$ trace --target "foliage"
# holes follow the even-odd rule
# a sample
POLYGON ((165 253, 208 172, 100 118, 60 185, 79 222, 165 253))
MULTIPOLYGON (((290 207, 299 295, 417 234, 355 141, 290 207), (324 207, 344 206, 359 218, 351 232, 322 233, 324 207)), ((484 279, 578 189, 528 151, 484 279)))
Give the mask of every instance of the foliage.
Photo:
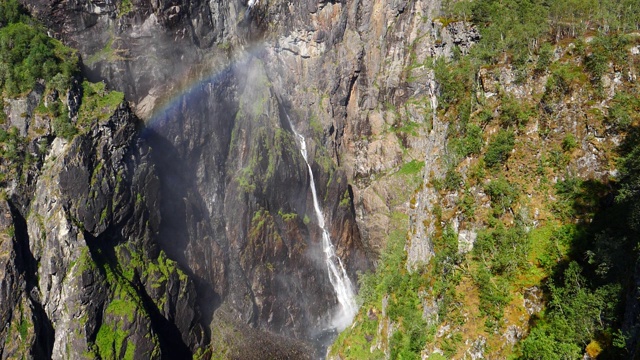
POLYGON ((499 165, 504 164, 508 158, 515 145, 515 135, 513 131, 507 130, 499 130, 497 134, 493 137, 488 146, 484 159, 485 163, 488 168, 495 168, 499 165))
POLYGON ((278 214, 282 219, 283 221, 287 222, 296 220, 298 217, 297 213, 294 212, 290 213, 285 213, 281 208, 278 212, 278 214))
POLYGON ((474 74, 473 65, 468 58, 465 57, 455 64, 455 66, 450 66, 442 57, 436 60, 434 67, 435 78, 439 85, 439 103, 442 108, 447 108, 452 105, 460 102, 468 97, 468 92, 473 88, 474 78, 474 74))
POLYGON ((596 181, 584 181, 576 177, 571 176, 567 176, 564 180, 557 182, 554 187, 558 197, 557 201, 553 204, 553 209, 560 218, 577 218, 587 216, 592 216, 597 210, 602 196, 605 196, 609 189, 606 185, 596 181))
POLYGON ((486 194, 490 197, 492 206, 496 214, 500 215, 511 209, 518 197, 518 189, 503 177, 491 181, 485 185, 484 189, 486 194))
MULTIPOLYGON (((640 27, 640 0, 594 1, 565 0, 550 2, 542 0, 443 1, 443 24, 462 19, 471 19, 483 36, 467 56, 455 55, 451 61, 437 60, 433 67, 439 87, 440 116, 449 121, 449 156, 444 177, 433 183, 441 189, 459 190, 466 169, 470 186, 482 185, 491 202, 492 211, 475 210, 475 201, 468 188, 458 194, 457 211, 487 225, 478 232, 471 259, 460 258, 454 245, 455 232, 437 227, 433 240, 435 255, 427 269, 435 299, 442 300, 441 313, 454 312, 459 303, 454 289, 459 268, 465 269, 473 279, 479 293, 481 313, 486 315, 489 332, 500 331, 507 304, 516 302, 512 294, 526 286, 543 284, 547 309, 530 319, 530 333, 516 350, 516 354, 528 359, 580 358, 586 352, 604 359, 622 358, 626 340, 632 335, 620 331, 624 303, 634 285, 627 277, 635 271, 633 265, 637 259, 636 241, 640 224, 640 152, 635 145, 640 137, 635 129, 640 111, 640 96, 625 77, 614 98, 604 100, 603 80, 612 69, 625 75, 636 65, 629 54, 630 43, 639 41, 624 33, 635 31, 640 27), (574 151, 586 140, 569 133, 558 135, 553 123, 560 115, 556 107, 575 103, 582 96, 588 97, 589 105, 601 109, 607 130, 628 136, 620 151, 618 183, 582 180, 570 173, 574 151), (499 96, 482 98, 476 77, 480 68, 497 78, 498 72, 492 65, 510 64, 518 79, 546 76, 545 92, 528 103, 497 90, 499 96), (527 137, 522 129, 536 116, 541 116, 541 138, 549 148, 541 150, 537 175, 531 180, 520 146, 515 153, 516 138, 527 137), (528 207, 553 212, 536 219, 544 226, 530 230, 528 207), (548 194, 548 201, 520 196, 521 192, 531 193, 548 194), (484 147, 485 130, 492 130, 500 127, 484 147), (589 34, 590 41, 580 39, 562 40, 589 34), (488 168, 508 172, 484 171, 482 163, 488 168), (481 160, 467 157, 484 153, 481 160), (610 204, 618 188, 616 204, 610 204), (502 167, 513 154, 508 167, 502 167)), ((411 358, 411 352, 404 353, 408 339, 396 332, 390 340, 394 347, 393 356, 411 358)), ((438 345, 448 359, 456 354, 452 333, 438 345)), ((403 303, 402 292, 386 288, 394 302, 403 303)), ((433 209, 439 225, 442 221, 442 207, 433 209)))
POLYGON ((443 185, 446 190, 450 191, 454 191, 458 189, 465 182, 461 175, 454 167, 450 167, 447 171, 442 185, 443 185))
POLYGON ((130 334, 117 326, 113 327, 107 324, 102 324, 97 333, 95 342, 99 352, 101 359, 115 359, 120 358, 129 359, 133 359, 135 344, 127 340, 130 334), (124 358, 120 352, 124 344, 125 348, 124 358))
POLYGON ((514 275, 517 269, 527 266, 527 256, 530 246, 528 236, 522 223, 511 227, 506 227, 502 222, 498 222, 496 226, 492 229, 484 230, 478 233, 478 237, 474 246, 474 257, 480 260, 485 264, 492 275, 501 275, 510 276, 514 275))
MULTIPOLYGON (((64 46, 58 41, 49 37, 42 31, 36 27, 17 21, 0 28, 0 90, 9 96, 17 96, 32 89, 38 80, 42 79, 48 82, 56 78, 70 78, 78 74, 78 58, 75 52, 64 46)), ((10 20, 15 21, 16 17, 12 14, 10 20)), ((23 17, 18 16, 17 20, 23 20, 23 17)), ((9 2, 2 6, 11 6, 9 2)))
POLYGON ((27 21, 26 11, 22 6, 17 0, 4 0, 0 2, 0 28, 8 25, 9 24, 27 21))
POLYGON ((614 96, 610 103, 608 114, 605 119, 606 123, 615 131, 625 131, 629 129, 631 125, 638 121, 640 110, 640 98, 638 95, 631 92, 617 92, 614 96))
POLYGON ((449 226, 444 229, 441 236, 433 238, 434 251, 435 256, 432 260, 433 265, 431 269, 430 276, 434 281, 432 289, 434 298, 439 299, 440 304, 439 309, 439 316, 445 317, 447 311, 456 299, 455 288, 458 284, 460 280, 460 273, 458 267, 463 260, 463 255, 458 252, 458 238, 456 232, 449 226))
POLYGON ((548 78, 543 99, 544 100, 561 97, 570 94, 573 90, 586 82, 586 76, 579 66, 569 63, 553 63, 551 67, 551 76, 548 78))
POLYGON ((124 93, 113 91, 108 91, 104 83, 103 82, 93 83, 86 81, 82 83, 83 92, 82 101, 79 111, 79 123, 82 125, 88 125, 92 122, 105 120, 112 115, 118 106, 121 105, 124 100, 124 93))
POLYGON ((502 104, 502 110, 500 116, 500 122, 503 127, 512 127, 510 126, 521 127, 526 125, 530 117, 532 117, 534 114, 533 110, 528 107, 527 105, 522 103, 517 99, 511 96, 508 96, 503 99, 502 104))
MULTIPOLYGON (((605 285, 592 291, 588 280, 582 275, 583 269, 576 261, 569 264, 562 274, 563 278, 557 284, 553 282, 548 286, 551 297, 544 318, 533 327, 530 334, 522 343, 522 359, 571 359, 581 357, 584 347, 603 330, 603 325, 608 322, 607 319, 615 309, 617 301, 612 300, 620 297, 620 286, 614 285, 605 285)), ((600 353, 602 348, 598 344, 600 353)))
POLYGON ((5 185, 7 181, 14 179, 19 179, 29 166, 33 159, 31 154, 27 150, 27 143, 25 138, 20 135, 17 128, 13 127, 6 131, 0 128, 0 170, 0 186, 5 185))
POLYGON ((398 171, 398 175, 413 175, 418 174, 425 164, 424 161, 412 160, 412 161, 405 163, 398 171))
POLYGON ((552 61, 553 51, 553 47, 549 42, 545 42, 538 48, 538 58, 536 63, 535 70, 534 68, 536 74, 541 74, 547 71, 552 61))
POLYGON ((56 117, 53 122, 53 130, 56 135, 66 139, 70 139, 78 133, 77 129, 70 121, 66 112, 61 115, 56 117))
POLYGON ((530 247, 529 237, 521 223, 517 223, 512 227, 507 227, 499 220, 494 228, 479 232, 473 251, 474 258, 480 262, 473 278, 479 289, 480 311, 488 317, 486 324, 491 330, 500 324, 503 314, 503 308, 511 300, 510 285, 517 271, 527 266, 527 257, 530 247))
MULTIPOLYGON (((637 201, 640 196, 640 131, 638 128, 634 128, 627 137, 627 139, 621 146, 623 154, 619 161, 619 169, 620 173, 619 177, 621 185, 617 200, 625 202, 637 201)), ((635 219, 632 224, 636 229, 637 227, 635 219)))
POLYGON ((469 123, 466 127, 466 131, 463 137, 457 137, 449 140, 449 143, 453 148, 456 154, 462 158, 467 157, 473 155, 477 155, 481 152, 484 142, 482 134, 482 128, 475 124, 469 123))
POLYGON ((473 22, 480 25, 480 30, 483 40, 472 50, 472 54, 488 64, 499 58, 498 53, 505 51, 511 53, 516 65, 521 65, 528 59, 530 50, 536 47, 537 39, 548 29, 546 21, 548 10, 545 2, 540 0, 509 0, 505 1, 493 0, 472 1, 472 18, 473 22))
MULTIPOLYGON (((406 240, 405 233, 408 222, 406 215, 395 213, 392 217, 395 229, 390 233, 386 247, 380 256, 380 262, 375 273, 361 274, 359 278, 360 287, 359 300, 363 308, 379 308, 383 297, 388 296, 387 314, 391 320, 399 325, 389 341, 390 359, 420 359, 420 353, 431 334, 422 315, 421 299, 420 292, 426 289, 426 279, 420 271, 408 272, 406 268, 406 253, 404 249, 406 240)), ((350 358, 370 358, 385 357, 380 354, 369 352, 370 346, 363 337, 375 335, 378 323, 365 315, 362 319, 356 321, 357 326, 346 331, 337 339, 336 344, 341 344, 349 339, 351 345, 345 348, 345 355, 350 358)))
POLYGON ((132 12, 134 8, 133 4, 131 0, 121 0, 120 3, 118 14, 119 16, 123 16, 128 14, 132 12))
POLYGON ((576 148, 578 145, 578 143, 574 135, 569 133, 564 138, 561 145, 563 150, 567 152, 569 152, 576 148))
MULTIPOLYGON (((46 106, 42 102, 35 111, 51 117, 53 132, 58 136, 69 139, 79 132, 69 118, 67 106, 63 103, 58 94, 64 94, 70 89, 73 79, 79 76, 79 59, 77 53, 56 40, 47 36, 44 30, 30 18, 16 0, 1 0, 0 5, 0 92, 7 96, 19 96, 33 89, 37 82, 45 81, 47 95, 52 94, 54 101, 50 101, 46 106)), ((104 84, 94 84, 83 82, 83 95, 78 122, 80 126, 88 125, 91 121, 109 116, 123 100, 123 93, 107 92, 104 88, 104 84)), ((4 120, 4 112, 2 111, 0 120, 4 120)), ((4 106, 4 102, 1 102, 0 111, 4 106)))
POLYGON ((619 190, 616 203, 602 207, 602 200, 611 189, 607 186, 570 177, 555 186, 560 202, 575 212, 568 215, 573 218, 579 214, 593 213, 593 222, 578 226, 578 231, 567 231, 556 233, 572 252, 567 260, 556 264, 552 275, 546 285, 549 300, 547 309, 533 326, 529 335, 521 344, 522 359, 576 358, 581 356, 585 351, 598 354, 598 358, 607 359, 624 358, 625 336, 620 330, 626 296, 629 291, 635 291, 635 284, 628 275, 636 273, 636 264, 639 258, 637 248, 639 209, 640 198, 637 191, 640 175, 639 157, 640 142, 635 129, 628 134, 621 147, 619 190))
POLYGON ((475 213, 475 199, 473 195, 469 191, 465 191, 465 192, 462 198, 459 202, 458 205, 462 213, 467 220, 473 220, 475 213))
POLYGON ((339 205, 340 207, 345 208, 349 208, 349 207, 351 203, 351 197, 349 193, 348 188, 343 194, 340 200, 339 205))

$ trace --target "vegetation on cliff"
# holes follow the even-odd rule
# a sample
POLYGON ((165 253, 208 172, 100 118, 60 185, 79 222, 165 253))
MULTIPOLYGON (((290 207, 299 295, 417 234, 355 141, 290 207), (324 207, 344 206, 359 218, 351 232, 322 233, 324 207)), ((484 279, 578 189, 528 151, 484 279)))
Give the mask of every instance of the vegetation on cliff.
POLYGON ((28 169, 37 159, 42 157, 50 140, 46 136, 50 124, 54 135, 68 139, 88 129, 98 120, 106 120, 124 100, 123 93, 106 90, 103 83, 95 84, 85 81, 78 85, 81 78, 78 52, 47 36, 44 28, 29 16, 17 0, 2 0, 0 4, 0 146, 2 173, 0 177, 0 185, 8 179, 20 179, 24 180, 28 169), (31 93, 38 102, 36 108, 31 110, 28 99, 23 113, 11 108, 16 104, 9 99, 25 99, 31 93), (25 121, 30 117, 32 124, 19 131, 14 124, 7 121, 25 121), (38 152, 28 149, 29 142, 35 138, 38 142, 38 152), (38 118, 43 119, 46 125, 38 125, 38 118), (81 100, 71 99, 81 93, 81 100), (32 128, 29 133, 25 134, 26 128, 32 128), (77 117, 69 111, 79 112, 77 117), (9 115, 20 119, 10 119, 9 115))
POLYGON ((5 96, 14 97, 32 90, 38 80, 44 80, 53 89, 64 93, 69 87, 71 78, 79 73, 78 57, 75 51, 65 46, 60 42, 47 36, 43 28, 26 15, 25 11, 16 0, 7 0, 0 2, 0 88, 5 96))
POLYGON ((603 359, 627 357, 637 352, 637 312, 635 303, 638 224, 640 166, 638 162, 639 90, 636 77, 640 69, 638 56, 640 9, 639 1, 581 2, 507 1, 478 0, 445 3, 443 22, 472 21, 483 37, 466 56, 457 50, 450 61, 439 59, 430 65, 440 86, 438 117, 449 124, 448 149, 443 177, 434 176, 419 188, 434 187, 440 206, 435 207, 435 232, 431 238, 434 254, 429 263, 413 271, 408 271, 404 237, 390 237, 376 273, 361 276, 362 309, 353 327, 340 335, 332 352, 345 358, 460 358, 477 352, 489 357, 533 359, 581 358, 585 354, 603 359), (472 251, 457 238, 462 231, 474 238, 472 251))

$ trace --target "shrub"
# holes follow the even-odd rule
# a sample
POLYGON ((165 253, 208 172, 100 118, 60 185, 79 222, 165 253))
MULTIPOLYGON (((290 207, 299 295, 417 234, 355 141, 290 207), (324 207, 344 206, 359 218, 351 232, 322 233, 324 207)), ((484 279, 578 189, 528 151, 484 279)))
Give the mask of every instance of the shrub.
POLYGON ((402 165, 402 166, 398 171, 398 175, 414 175, 419 174, 419 173, 425 165, 424 161, 413 160, 411 161, 406 163, 402 165))
POLYGON ((592 84, 598 91, 602 91, 603 88, 602 83, 602 77, 608 67, 608 59, 606 55, 606 50, 601 47, 596 46, 590 54, 586 56, 584 61, 586 69, 590 75, 589 79, 592 84))
POLYGON ((527 256, 530 246, 529 237, 524 228, 520 223, 508 228, 501 222, 498 221, 496 225, 492 230, 485 230, 478 233, 478 237, 474 246, 474 256, 489 265, 489 269, 492 275, 504 275, 509 276, 513 275, 518 268, 524 267, 527 263, 527 256))
POLYGON ((73 124, 70 121, 66 113, 62 115, 55 118, 53 122, 53 130, 56 136, 64 138, 68 140, 77 134, 77 130, 73 124))
POLYGON ((547 42, 543 43, 538 50, 538 58, 536 64, 535 71, 538 75, 546 72, 553 59, 553 48, 551 44, 547 42))
POLYGON ((26 12, 20 3, 16 0, 4 0, 0 2, 0 28, 8 25, 9 24, 16 23, 22 21, 25 17, 26 12))
POLYGON ((444 182, 444 188, 450 191, 452 191, 456 190, 462 185, 464 181, 462 177, 458 171, 453 167, 446 172, 444 182))
POLYGON ((515 134, 509 130, 499 130, 497 134, 493 138, 489 144, 484 160, 487 167, 490 168, 494 168, 504 163, 508 158, 515 145, 515 134))
POLYGON ((576 148, 578 146, 578 142, 573 134, 567 134, 563 140, 562 143, 562 149, 567 152, 569 152, 576 148))
POLYGON ((465 136, 461 138, 454 138, 450 140, 454 150, 457 155, 463 158, 468 156, 475 155, 480 153, 484 142, 482 136, 482 129, 478 126, 474 124, 467 124, 466 129, 465 136))
POLYGON ((506 97, 502 102, 502 110, 500 116, 500 122, 503 127, 518 126, 518 127, 526 125, 530 117, 533 115, 531 109, 528 108, 526 104, 521 104, 516 98, 512 97, 506 97))
POLYGON ((451 105, 458 103, 463 99, 467 98, 469 90, 473 89, 475 71, 469 59, 465 57, 453 66, 448 66, 444 59, 440 58, 436 61, 434 69, 435 77, 439 85, 440 94, 439 95, 440 105, 443 109, 447 109, 451 105))
POLYGON ((505 281, 500 278, 493 277, 491 273, 487 267, 481 264, 478 269, 474 277, 474 280, 479 288, 480 306, 481 313, 489 317, 488 327, 495 327, 496 323, 500 321, 503 315, 502 311, 504 307, 510 300, 510 294, 509 289, 505 281))
POLYGON ((475 205, 476 207, 474 196, 468 191, 466 191, 463 196, 461 200, 459 201, 458 205, 463 215, 468 219, 472 219, 475 215, 475 205))
POLYGON ((477 115, 477 117, 480 123, 483 127, 487 125, 493 118, 493 114, 489 111, 486 109, 482 109, 477 115))
POLYGON ((551 76, 547 80, 545 92, 545 97, 561 96, 570 94, 574 88, 586 82, 586 77, 579 66, 568 63, 563 63, 561 64, 553 64, 552 68, 553 68, 551 76))
POLYGON ((508 182, 505 178, 502 177, 492 181, 487 184, 484 189, 490 199, 495 212, 502 215, 506 210, 511 208, 518 196, 518 192, 516 188, 508 182))
POLYGON ((107 90, 105 84, 101 82, 95 83, 84 81, 82 84, 83 91, 82 102, 79 111, 79 122, 81 126, 86 126, 97 120, 99 121, 106 120, 124 100, 124 94, 121 92, 111 91, 107 90))
POLYGON ((625 131, 630 127, 638 116, 637 114, 640 113, 640 98, 636 95, 624 92, 617 92, 610 103, 608 114, 605 119, 606 123, 615 131, 625 131))
POLYGON ((548 30, 547 16, 548 10, 544 3, 538 0, 506 1, 490 0, 472 1, 472 16, 475 23, 480 25, 480 30, 483 40, 471 50, 477 57, 487 62, 495 62, 501 57, 496 55, 504 51, 517 60, 521 64, 528 59, 528 53, 534 49, 538 37, 548 30))

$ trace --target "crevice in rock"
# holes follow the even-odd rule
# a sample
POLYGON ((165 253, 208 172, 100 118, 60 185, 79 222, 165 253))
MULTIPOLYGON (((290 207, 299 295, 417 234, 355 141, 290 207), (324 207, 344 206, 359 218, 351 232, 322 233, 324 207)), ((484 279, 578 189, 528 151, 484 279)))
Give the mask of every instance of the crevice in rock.
POLYGON ((36 338, 32 352, 34 358, 51 358, 54 342, 54 337, 55 331, 39 299, 37 272, 38 265, 29 247, 30 242, 26 220, 11 201, 7 201, 10 209, 15 232, 16 266, 18 270, 22 275, 26 284, 25 293, 29 297, 29 301, 33 308, 34 319, 33 319, 36 338))

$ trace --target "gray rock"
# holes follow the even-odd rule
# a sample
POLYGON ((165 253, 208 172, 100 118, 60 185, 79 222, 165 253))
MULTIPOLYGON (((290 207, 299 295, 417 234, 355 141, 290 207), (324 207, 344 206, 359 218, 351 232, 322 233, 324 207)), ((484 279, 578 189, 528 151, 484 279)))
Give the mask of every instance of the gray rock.
POLYGON ((523 305, 530 316, 541 311, 543 306, 543 295, 542 290, 535 286, 525 289, 524 296, 524 301, 523 305))

